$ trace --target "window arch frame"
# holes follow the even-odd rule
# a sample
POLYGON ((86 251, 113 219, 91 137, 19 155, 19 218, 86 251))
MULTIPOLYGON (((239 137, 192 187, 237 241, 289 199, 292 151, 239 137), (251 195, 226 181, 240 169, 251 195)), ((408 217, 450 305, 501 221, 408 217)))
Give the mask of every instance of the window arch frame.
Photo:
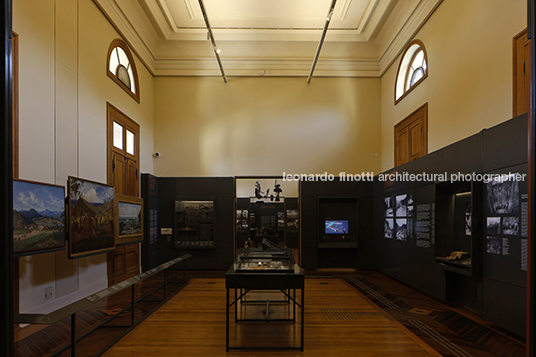
POLYGON ((115 38, 110 44, 108 51, 106 65, 106 70, 109 77, 111 78, 124 90, 135 100, 140 104, 140 89, 138 75, 136 65, 134 59, 128 46, 125 41, 119 38, 115 38), (132 79, 135 89, 135 91, 127 87, 110 69, 110 64, 111 56, 113 52, 117 47, 121 48, 125 53, 127 57, 132 69, 132 79))
POLYGON ((428 60, 426 48, 421 40, 415 39, 408 44, 401 57, 398 68, 395 82, 394 95, 395 105, 399 103, 404 98, 417 86, 428 77, 428 60), (421 50, 424 56, 423 63, 426 63, 426 68, 424 69, 424 73, 422 77, 407 89, 407 84, 412 74, 411 71, 411 66, 417 55, 421 50), (397 99, 397 90, 400 84, 403 86, 403 92, 397 99), (411 56, 408 62, 407 58, 409 54, 411 56))

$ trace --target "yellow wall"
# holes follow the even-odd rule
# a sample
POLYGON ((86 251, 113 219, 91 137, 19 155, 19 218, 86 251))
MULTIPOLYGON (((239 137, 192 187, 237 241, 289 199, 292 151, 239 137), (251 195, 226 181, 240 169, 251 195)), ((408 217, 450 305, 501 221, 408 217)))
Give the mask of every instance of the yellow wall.
MULTIPOLYGON (((120 36, 91 0, 15 0, 13 10, 13 30, 19 34, 19 108, 20 178, 35 181, 65 186, 69 175, 106 183, 106 103, 110 102, 140 124, 141 171, 152 172, 153 128, 153 78, 140 61, 135 58, 140 79, 141 103, 135 101, 106 75, 106 59, 109 43, 120 36)), ((107 286, 106 254, 72 260, 67 258, 67 251, 22 257, 20 261, 20 311, 49 311, 86 296, 107 286), (53 300, 44 302, 44 289, 52 286, 53 300)))
POLYGON ((518 0, 502 0, 498 1, 480 0, 445 0, 422 28, 414 37, 424 43, 428 56, 429 76, 398 104, 394 106, 394 91, 396 74, 401 58, 398 58, 382 78, 381 89, 382 113, 382 170, 386 170, 394 166, 394 125, 428 101, 428 126, 429 130, 428 151, 431 152, 511 118, 512 114, 512 38, 526 27, 526 1, 518 0))
POLYGON ((342 171, 355 174, 364 171, 378 171, 380 167, 380 140, 380 79, 346 78, 314 78, 308 85, 306 78, 231 77, 226 84, 219 77, 155 77, 155 150, 162 154, 154 163, 155 176, 280 175, 284 172, 295 174, 338 173, 342 171))

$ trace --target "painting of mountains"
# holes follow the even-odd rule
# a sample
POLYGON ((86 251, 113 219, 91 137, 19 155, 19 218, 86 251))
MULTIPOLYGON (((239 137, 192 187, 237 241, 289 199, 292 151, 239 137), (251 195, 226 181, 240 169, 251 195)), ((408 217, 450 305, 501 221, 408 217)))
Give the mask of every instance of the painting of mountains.
POLYGON ((116 244, 128 244, 143 241, 143 199, 137 197, 115 194, 115 211, 116 223, 115 230, 116 244))
POLYGON ((69 191, 68 199, 69 225, 69 257, 72 258, 102 253, 115 250, 114 229, 114 194, 113 187, 108 185, 78 178, 70 176, 68 181, 69 191))
POLYGON ((65 187, 23 180, 13 180, 13 244, 14 254, 18 256, 47 252, 64 249, 66 245, 65 222, 65 187))

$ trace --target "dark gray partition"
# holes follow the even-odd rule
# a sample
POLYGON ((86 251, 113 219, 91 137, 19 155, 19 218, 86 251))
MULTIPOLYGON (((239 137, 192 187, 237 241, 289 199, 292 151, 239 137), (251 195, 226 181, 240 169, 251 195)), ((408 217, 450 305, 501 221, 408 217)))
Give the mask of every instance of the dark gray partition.
POLYGON ((442 149, 443 153, 443 171, 447 172, 449 176, 452 174, 462 173, 463 174, 470 174, 474 172, 478 173, 482 173, 482 161, 483 157, 482 144, 482 133, 478 133, 448 146, 442 149))
MULTIPOLYGON (((157 183, 157 216, 158 224, 156 228, 156 234, 153 238, 153 243, 145 246, 144 254, 147 268, 157 265, 181 255, 186 254, 192 255, 187 268, 193 270, 225 270, 234 262, 234 228, 235 210, 234 177, 211 177, 157 178, 153 176, 148 177, 142 182, 147 186, 152 181, 157 183), (214 246, 208 247, 196 247, 186 248, 178 247, 175 243, 176 235, 174 217, 176 200, 191 201, 214 201, 214 246)), ((142 187, 142 192, 148 192, 148 187, 142 187)), ((151 206, 155 206, 154 197, 151 206)))
POLYGON ((520 164, 527 162, 528 148, 528 114, 526 113, 489 129, 483 130, 483 150, 484 154, 483 161, 483 171, 487 172, 498 169, 520 164))

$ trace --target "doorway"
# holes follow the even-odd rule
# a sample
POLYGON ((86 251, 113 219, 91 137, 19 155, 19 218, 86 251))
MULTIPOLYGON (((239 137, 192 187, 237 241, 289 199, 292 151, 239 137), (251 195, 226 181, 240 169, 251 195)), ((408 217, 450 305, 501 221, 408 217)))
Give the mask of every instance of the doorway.
MULTIPOLYGON (((109 185, 114 185, 114 193, 131 196, 139 197, 139 125, 126 115, 108 102, 107 104, 107 151, 108 175, 107 180, 109 185)), ((140 270, 140 250, 139 243, 136 243, 117 246, 115 251, 108 253, 107 260, 108 282, 110 286, 139 274, 140 270)))

